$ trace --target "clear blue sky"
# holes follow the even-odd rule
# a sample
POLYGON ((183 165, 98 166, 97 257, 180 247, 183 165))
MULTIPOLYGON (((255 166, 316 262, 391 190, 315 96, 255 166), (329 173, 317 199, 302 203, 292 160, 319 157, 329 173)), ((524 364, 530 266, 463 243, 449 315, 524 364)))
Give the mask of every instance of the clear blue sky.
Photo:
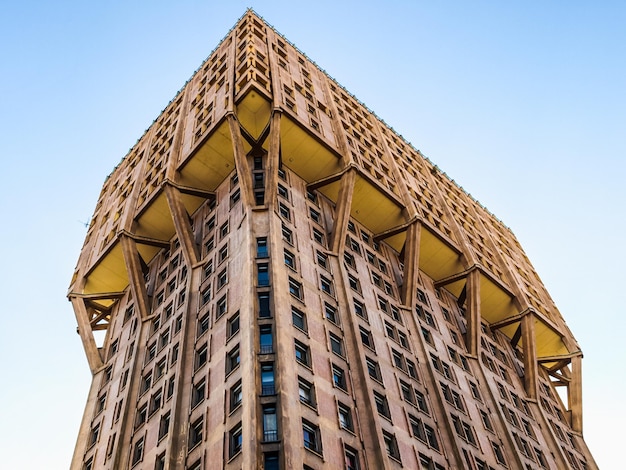
POLYGON ((486 1, 246 1, 54 2, 4 1, 0 18, 0 149, 1 282, 4 297, 0 305, 0 450, 3 469, 63 469, 68 468, 91 377, 78 335, 72 309, 65 295, 103 180, 249 5, 514 230, 584 351, 584 381, 585 437, 601 468, 623 467, 622 434, 626 377, 624 335, 626 324, 623 281, 626 186, 626 4, 622 2, 551 1, 504 2, 486 1))

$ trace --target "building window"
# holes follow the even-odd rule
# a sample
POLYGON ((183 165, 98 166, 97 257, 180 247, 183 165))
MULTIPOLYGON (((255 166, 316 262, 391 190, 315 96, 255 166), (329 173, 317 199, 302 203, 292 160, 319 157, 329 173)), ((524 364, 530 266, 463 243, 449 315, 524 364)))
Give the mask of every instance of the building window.
POLYGON ((259 237, 261 238, 257 238, 257 258, 267 258, 268 256, 268 251, 267 238, 265 237, 259 237))
POLYGON ((425 395, 421 392, 415 389, 415 393, 416 403, 418 407, 423 413, 427 414, 429 413, 425 395))
POLYGON ((259 189, 261 190, 254 190, 255 204, 258 206, 263 206, 264 204, 264 199, 265 193, 263 189, 259 189))
POLYGON ((302 331, 307 332, 306 317, 305 313, 296 308, 292 306, 291 311, 292 309, 292 322, 294 326, 302 331))
POLYGON ((217 306, 215 310, 215 315, 219 318, 223 315, 228 311, 228 298, 224 294, 217 302, 217 306))
POLYGON ((373 379, 381 383, 382 383, 382 378, 380 370, 380 368, 377 362, 367 357, 366 358, 366 364, 368 371, 369 376, 373 379))
POLYGON ((499 445, 494 442, 491 442, 492 446, 497 462, 504 466, 506 466, 506 460, 502 449, 499 445))
POLYGON ((168 434, 169 430, 170 422, 170 413, 169 411, 163 415, 160 419, 159 426, 158 437, 159 441, 168 434))
POLYGON ((190 424, 189 431, 189 449, 191 449, 202 442, 203 438, 203 418, 201 418, 196 421, 190 424))
POLYGON ((213 260, 210 260, 204 267, 204 277, 205 279, 209 277, 213 272, 213 260))
POLYGON ((220 228, 220 238, 223 239, 229 232, 229 224, 227 220, 220 228))
POLYGON ((330 321, 335 324, 338 324, 337 317, 337 309, 333 306, 327 303, 324 304, 325 313, 325 317, 330 321))
POLYGON ((211 287, 209 284, 202 292, 202 297, 201 304, 204 305, 208 303, 211 299, 211 287))
POLYGON ((291 270, 296 271, 296 262, 295 257, 292 253, 287 250, 284 250, 284 261, 285 265, 289 267, 291 270))
POLYGON ((401 331, 398 331, 398 340, 401 346, 407 350, 410 351, 410 345, 407 337, 406 334, 401 331))
POLYGON ((411 360, 407 359, 405 360, 406 364, 406 368, 407 367, 406 371, 409 375, 411 377, 414 379, 418 380, 418 375, 416 366, 411 360))
POLYGON ((493 428, 489 415, 484 411, 480 410, 481 417, 483 424, 485 428, 486 429, 492 432, 494 431, 493 428))
POLYGON ((261 395, 266 396, 275 394, 275 389, 274 370, 273 363, 265 363, 261 365, 261 395))
POLYGON ((404 356, 400 353, 394 349, 392 349, 392 357, 395 367, 403 371, 406 371, 406 368, 404 356))
POLYGON ((349 245, 351 249, 351 250, 360 255, 361 253, 361 249, 359 243, 355 240, 350 237, 348 237, 349 239, 349 245))
POLYGON ((390 409, 389 408, 387 398, 383 395, 375 391, 374 392, 374 398, 377 410, 380 415, 388 419, 391 419, 390 409))
POLYGON ((426 436, 427 441, 430 447, 436 450, 439 450, 439 446, 437 436, 435 430, 431 427, 427 425, 424 425, 424 428, 426 436))
POLYGON ((150 400, 149 415, 151 415, 158 411, 160 409, 162 402, 162 389, 158 389, 152 396, 150 400))
POLYGON ((230 399, 230 412, 234 411, 242 402, 242 383, 240 379, 236 384, 232 386, 229 393, 230 399))
POLYGON ((355 299, 353 299, 353 304, 356 315, 366 320, 367 320, 367 314, 365 306, 363 303, 355 299))
POLYGON ((389 313, 389 302, 384 298, 380 296, 378 296, 378 303, 380 310, 386 313, 389 313))
POLYGON ((269 405, 264 405, 262 409, 263 413, 263 442, 272 442, 278 440, 278 430, 277 423, 276 406, 273 404, 267 404, 269 405))
POLYGON ((171 398, 174 392, 175 382, 175 377, 173 376, 171 377, 170 377, 168 381, 167 388, 166 396, 168 399, 171 398))
POLYGON ((206 384, 204 378, 200 382, 193 385, 191 401, 192 408, 193 408, 203 401, 205 397, 206 384))
POLYGON ((548 468, 548 464, 546 459, 543 453, 540 449, 536 448, 535 449, 535 453, 537 457, 537 460, 541 468, 548 468))
POLYGON ((233 316, 228 319, 227 326, 227 337, 230 338, 236 334, 239 331, 240 327, 240 321, 239 312, 236 312, 233 316))
POLYGON ((407 383, 401 380, 400 381, 400 388, 403 399, 407 402, 414 405, 415 403, 415 396, 413 390, 413 388, 407 383))
POLYGON ((321 223, 321 215, 319 212, 312 208, 309 208, 310 218, 317 223, 321 223))
POLYGON ((305 448, 310 450, 321 455, 322 451, 321 444, 321 439, 319 427, 308 421, 302 419, 303 437, 303 443, 305 448))
POLYGON ((330 344, 332 352, 338 355, 343 357, 344 356, 344 352, 343 341, 338 337, 332 333, 329 333, 330 344))
POLYGON ((257 294, 259 306, 259 317, 263 318, 267 318, 271 317, 270 302, 270 296, 269 292, 260 292, 257 294))
POLYGON ((356 264, 355 259, 353 255, 347 252, 344 252, 344 261, 346 265, 352 268, 356 269, 356 264))
POLYGON ((329 271, 330 270, 328 260, 328 256, 320 251, 316 251, 316 254, 317 264, 321 267, 327 271, 329 271))
POLYGON ((344 451, 344 458, 345 470, 360 470, 359 464, 358 455, 357 451, 351 448, 346 447, 344 451))
POLYGON ((228 277, 227 270, 226 268, 219 273, 217 283, 217 288, 219 289, 223 287, 228 281, 228 277))
POLYGON ((156 355, 157 347, 156 342, 154 342, 147 347, 145 362, 145 364, 147 364, 151 361, 153 360, 156 355))
POLYGON ((264 173, 258 171, 253 173, 253 177, 254 183, 253 185, 255 190, 264 189, 264 173))
POLYGON ((299 282, 290 277, 289 280, 289 290, 290 294, 300 300, 302 300, 303 297, 302 286, 299 282))
POLYGON ((282 227, 282 237, 284 241, 293 246, 293 235, 292 231, 283 224, 282 227))
POLYGON ((155 470, 165 470, 166 456, 165 452, 163 452, 163 453, 157 456, 155 463, 155 470))
POLYGON ((364 345, 369 348, 375 351, 375 347, 373 337, 370 331, 360 326, 359 328, 361 340, 364 345))
POLYGON ((317 205, 318 201, 317 194, 318 193, 307 190, 306 195, 308 200, 309 200, 315 204, 317 205))
POLYGON ((424 426, 422 420, 414 416, 409 414, 409 423, 413 436, 414 437, 424 442, 427 442, 426 436, 424 430, 424 426))
POLYGON ((339 423, 341 428, 353 432, 354 430, 354 425, 351 410, 350 408, 342 403, 338 403, 338 411, 339 423))
POLYGON ((321 290, 331 296, 333 296, 334 292, 333 285, 331 280, 323 276, 321 276, 320 282, 320 286, 321 290))
POLYGON ((260 343, 260 354, 269 354, 273 353, 273 344, 272 325, 262 325, 259 327, 260 333, 259 339, 260 343))
POLYGON ((269 273, 269 263, 261 263, 257 265, 257 285, 260 287, 268 286, 270 284, 269 273))
POLYGON ((221 263, 228 257, 228 244, 226 244, 220 249, 218 257, 218 262, 221 263))
POLYGON ((232 208, 240 199, 240 189, 238 188, 231 194, 230 199, 230 204, 232 208))
POLYGON ((208 358, 208 349, 206 344, 203 344, 197 351, 196 349, 195 360, 195 370, 197 370, 201 367, 207 362, 208 358))
POLYGON ((291 215, 290 210, 285 204, 281 203, 279 203, 279 213, 285 220, 290 221, 291 219, 291 215))
POLYGON ((140 395, 141 395, 151 388, 152 380, 152 372, 150 371, 149 373, 144 376, 143 376, 140 389, 140 395))
POLYGON ((305 366, 310 367, 311 360, 309 347, 306 345, 296 340, 295 343, 295 356, 297 361, 305 366))
POLYGON ((344 370, 337 366, 333 364, 332 367, 332 377, 334 386, 342 390, 347 391, 347 383, 345 374, 344 370))
POLYGON ((135 443, 133 447, 132 458, 131 463, 132 461, 132 465, 136 465, 138 463, 143 459, 144 445, 144 439, 145 438, 141 437, 135 443))
POLYGON ((239 345, 238 345, 228 353, 226 359, 226 374, 229 374, 240 365, 240 354, 239 345))
POLYGON ((104 410, 105 407, 107 394, 106 395, 106 392, 101 395, 98 398, 96 409, 96 415, 100 413, 104 410))
POLYGON ((242 447, 242 427, 240 423, 230 430, 228 435, 229 445, 229 458, 233 457, 241 451, 242 447))
POLYGON ((278 191, 278 195, 288 200, 289 200, 289 193, 287 189, 282 185, 280 184, 279 183, 277 193, 278 191))
POLYGON ((354 276, 351 274, 348 275, 349 284, 350 288, 359 293, 361 293, 361 289, 359 280, 354 276))
POLYGON ((89 445, 90 447, 94 445, 95 445, 98 440, 100 429, 100 425, 99 423, 92 427, 89 440, 89 445))
POLYGON ((325 237, 323 233, 319 230, 315 228, 313 228, 313 239, 318 243, 323 246, 325 246, 325 237))
POLYGON ((315 408, 315 398, 313 385, 309 382, 305 380, 298 376, 299 392, 299 398, 301 402, 309 406, 315 408))
POLYGON ((429 303, 426 295, 422 290, 418 288, 417 291, 417 297, 418 301, 426 305, 429 305, 429 303))
POLYGON ((395 436, 383 430, 383 438, 386 450, 388 455, 393 459, 399 461, 401 460, 401 458, 395 436))
POLYGON ((455 430, 460 437, 465 440, 469 443, 475 446, 477 445, 473 429, 469 424, 463 421, 456 415, 451 415, 453 423, 455 430))

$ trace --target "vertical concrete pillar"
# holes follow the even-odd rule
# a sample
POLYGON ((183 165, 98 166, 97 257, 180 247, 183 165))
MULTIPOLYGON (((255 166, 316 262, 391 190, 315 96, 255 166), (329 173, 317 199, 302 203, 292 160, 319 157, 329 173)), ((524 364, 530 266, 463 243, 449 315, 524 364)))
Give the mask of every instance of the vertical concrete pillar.
POLYGON ((229 114, 227 119, 229 124, 230 131, 233 147, 235 164, 241 190, 241 197, 244 207, 250 207, 254 206, 254 199, 251 174, 243 146, 243 139, 241 135, 241 131, 237 120, 233 114, 229 114))
POLYGON ((521 329, 524 353, 524 383, 527 394, 530 399, 536 400, 538 395, 537 389, 538 383, 538 368, 536 347, 535 326, 535 317, 532 311, 524 315, 521 321, 521 329))
POLYGON ((473 357, 478 357, 480 349, 481 330, 480 287, 480 271, 474 268, 469 274, 467 278, 466 291, 468 296, 467 301, 467 329, 466 336, 468 351, 473 357))
POLYGON ((415 221, 408 226, 405 246, 404 269, 404 276, 401 294, 401 298, 404 305, 411 309, 413 308, 416 294, 416 289, 419 270, 420 243, 421 233, 421 222, 415 221))
POLYGON ((330 246, 333 253, 340 253, 343 249, 345 242, 345 233, 347 229, 347 223, 349 219, 356 176, 356 171, 351 167, 341 178, 341 185, 338 197, 337 205, 335 209, 335 219, 330 242, 330 246))
POLYGON ((165 194, 175 227, 176 232, 179 240, 188 266, 194 266, 198 261, 198 250, 195 242, 191 225, 189 220, 189 216, 180 197, 180 192, 170 184, 166 184, 164 187, 165 194))
POLYGON ((120 241, 122 246, 122 250, 126 266, 130 287, 135 303, 136 309, 139 313, 142 322, 148 317, 150 310, 147 292, 143 276, 139 254, 137 250, 136 243, 133 239, 126 235, 122 235, 120 241))
POLYGON ((88 312, 83 299, 75 297, 70 298, 74 310, 78 325, 78 330, 87 358, 92 374, 95 375, 104 365, 102 357, 95 342, 88 312))
POLYGON ((583 426, 582 405, 582 356, 578 355, 573 357, 571 361, 572 371, 572 375, 570 383, 568 396, 571 415, 571 426, 574 431, 582 433, 583 426))
POLYGON ((276 203, 278 180, 278 171, 280 163, 280 125, 282 113, 279 111, 274 111, 271 118, 269 140, 269 149, 267 161, 268 161, 266 176, 265 191, 265 204, 270 207, 273 207, 276 203))

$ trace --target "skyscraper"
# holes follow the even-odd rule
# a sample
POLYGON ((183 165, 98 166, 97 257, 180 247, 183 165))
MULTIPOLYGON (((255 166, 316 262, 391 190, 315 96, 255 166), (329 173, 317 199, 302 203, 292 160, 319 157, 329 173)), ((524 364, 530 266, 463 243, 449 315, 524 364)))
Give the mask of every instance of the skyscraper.
POLYGON ((256 14, 248 10, 105 181, 69 291, 93 380, 72 463, 74 469, 299 469, 468 468, 472 469, 597 468, 582 438, 581 350, 511 231, 256 14))

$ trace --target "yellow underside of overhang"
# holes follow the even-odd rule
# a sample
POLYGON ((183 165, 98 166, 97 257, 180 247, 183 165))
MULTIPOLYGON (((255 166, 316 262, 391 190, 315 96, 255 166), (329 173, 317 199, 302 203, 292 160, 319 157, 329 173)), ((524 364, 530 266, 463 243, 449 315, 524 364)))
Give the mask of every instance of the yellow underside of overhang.
POLYGON ((440 238, 423 226, 422 227, 420 238, 419 265, 419 269, 433 279, 443 279, 463 270, 460 253, 454 249, 440 238))
MULTIPOLYGON (((95 264, 87 275, 85 287, 83 293, 88 294, 119 292, 123 291, 128 285, 128 276, 120 240, 118 239, 106 253, 95 264)), ((136 235, 158 241, 167 242, 172 238, 175 232, 175 228, 164 191, 161 189, 156 196, 141 213, 136 221, 136 235)), ((136 246, 140 256, 147 265, 162 247, 149 244, 137 242, 136 246)), ((188 213, 192 215, 204 201, 202 197, 181 194, 181 199, 188 213)))
POLYGON ((83 293, 89 294, 115 292, 119 292, 124 290, 128 284, 128 277, 120 240, 118 240, 99 261, 89 273, 86 280, 85 288, 83 293))
MULTIPOLYGON (((489 324, 495 323, 518 314, 518 310, 513 302, 513 296, 493 281, 488 277, 481 273, 480 276, 480 309, 482 318, 486 320, 489 324)), ((466 279, 464 278, 446 285, 445 288, 458 298, 466 284, 466 279)))
POLYGON ((256 90, 252 89, 237 105, 237 118, 239 122, 255 140, 258 140, 262 132, 268 124, 271 114, 271 103, 262 96, 256 90))
POLYGON ((281 147, 282 163, 293 171, 308 183, 324 178, 337 173, 341 170, 339 158, 331 151, 289 118, 284 115, 281 118, 280 132, 281 138, 281 147))
POLYGON ((225 178, 235 169, 233 145, 228 122, 224 121, 219 127, 212 132, 202 145, 180 168, 180 185, 210 191, 214 191, 225 178))
MULTIPOLYGON (((520 313, 514 303, 512 295, 488 277, 480 273, 480 310, 482 318, 489 324, 501 322, 514 317, 520 313)), ((565 355, 569 353, 562 339, 561 335, 540 318, 535 317, 535 330, 537 358, 565 355)), ((510 339, 514 337, 520 325, 520 318, 508 325, 498 329, 510 339)), ((449 284, 444 287, 458 298, 466 283, 466 278, 449 284)), ((524 348, 523 342, 520 337, 519 344, 524 348)))
MULTIPOLYGON (((566 355, 570 353, 564 343, 561 335, 540 318, 535 317, 535 326, 534 324, 536 343, 536 351, 538 360, 547 357, 566 355)), ((500 329, 507 337, 512 338, 520 326, 519 321, 500 329)), ((555 363, 544 363, 543 365, 548 368, 555 363)), ((520 339, 519 343, 524 349, 523 339, 520 339)))
MULTIPOLYGON (((85 287, 82 293, 87 294, 92 294, 116 292, 122 292, 128 285, 129 281, 124 258, 122 250, 121 241, 117 240, 101 259, 98 261, 87 275, 85 287)), ((141 244, 137 243, 137 249, 142 259, 148 264, 154 257, 159 252, 160 248, 152 245, 141 244)), ((98 300, 98 304, 105 306, 111 305, 112 301, 98 300)))
MULTIPOLYGON (((398 226, 405 222, 401 208, 383 192, 364 178, 357 175, 355 179, 350 211, 351 216, 374 234, 383 232, 398 226)), ((336 204, 338 200, 341 187, 341 180, 323 186, 318 190, 336 204)))

